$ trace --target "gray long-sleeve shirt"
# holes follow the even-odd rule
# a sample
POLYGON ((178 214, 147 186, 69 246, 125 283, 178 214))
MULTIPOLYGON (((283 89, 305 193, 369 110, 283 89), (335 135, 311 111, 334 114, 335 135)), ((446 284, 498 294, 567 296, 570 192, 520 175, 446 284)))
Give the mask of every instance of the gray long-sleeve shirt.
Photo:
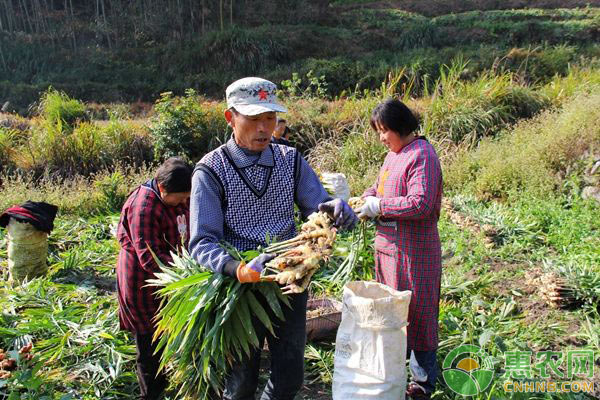
MULTIPOLYGON (((190 208, 190 253, 199 263, 219 273, 234 275, 238 263, 218 244, 224 238, 224 220, 219 183, 214 177, 204 170, 199 169, 193 174, 190 208)), ((303 218, 316 211, 319 204, 331 199, 313 170, 301 156, 298 168, 296 203, 303 218)), ((268 148, 260 153, 252 152, 238 146, 233 138, 226 143, 227 149, 237 167, 241 169, 262 167, 262 165, 268 165, 271 153, 268 148)))

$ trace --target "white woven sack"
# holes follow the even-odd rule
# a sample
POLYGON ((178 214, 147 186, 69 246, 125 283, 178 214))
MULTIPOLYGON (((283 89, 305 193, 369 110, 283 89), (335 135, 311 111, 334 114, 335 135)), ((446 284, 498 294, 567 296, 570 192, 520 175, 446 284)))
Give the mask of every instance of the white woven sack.
POLYGON ((30 224, 26 222, 20 222, 13 218, 10 218, 7 228, 8 244, 8 255, 9 279, 14 281, 21 282, 26 279, 31 279, 46 274, 47 270, 47 265, 46 261, 48 248, 47 233, 38 230, 30 224))
POLYGON ((333 173, 325 172, 321 174, 322 178, 322 181, 325 188, 334 198, 339 198, 347 202, 350 197, 350 188, 347 181, 346 176, 342 173, 333 173))
POLYGON ((333 382, 333 400, 403 400, 405 396, 407 374, 406 369, 406 349, 407 343, 406 330, 411 291, 400 292, 380 283, 358 281, 348 283, 344 288, 343 299, 342 320, 337 332, 333 382))

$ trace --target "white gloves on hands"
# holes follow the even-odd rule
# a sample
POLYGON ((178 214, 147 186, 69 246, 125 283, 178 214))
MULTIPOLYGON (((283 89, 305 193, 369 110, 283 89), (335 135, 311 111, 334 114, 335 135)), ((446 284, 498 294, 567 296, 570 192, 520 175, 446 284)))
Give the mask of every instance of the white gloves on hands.
POLYGON ((360 219, 367 218, 375 218, 381 214, 380 199, 374 196, 369 196, 365 198, 365 203, 362 207, 358 209, 357 215, 360 219))

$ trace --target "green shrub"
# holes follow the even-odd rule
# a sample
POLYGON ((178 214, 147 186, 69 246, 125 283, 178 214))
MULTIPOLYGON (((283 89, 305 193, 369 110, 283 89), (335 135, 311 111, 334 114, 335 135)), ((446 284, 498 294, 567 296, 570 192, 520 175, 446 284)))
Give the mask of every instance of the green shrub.
POLYGON ((291 79, 281 81, 281 91, 285 93, 293 99, 302 98, 300 97, 308 98, 312 97, 323 98, 327 95, 327 85, 324 75, 315 76, 313 71, 309 70, 306 75, 306 83, 303 83, 303 79, 299 77, 298 73, 293 73, 291 79))
POLYGON ((512 48, 503 59, 501 67, 513 71, 531 81, 540 81, 545 82, 557 75, 564 75, 568 73, 569 66, 576 61, 578 54, 578 48, 574 46, 562 45, 553 46, 544 46, 524 48, 512 48))
POLYGON ((41 168, 45 165, 52 170, 72 168, 71 155, 72 146, 69 140, 69 134, 64 132, 54 125, 45 124, 43 120, 37 119, 32 128, 28 154, 30 158, 28 166, 36 170, 41 168))
POLYGON ((328 140, 340 141, 351 132, 360 129, 363 125, 362 119, 367 117, 377 102, 374 96, 364 98, 348 100, 342 99, 331 101, 315 98, 303 98, 287 102, 288 112, 285 117, 292 131, 290 138, 293 144, 304 153, 311 152, 313 148, 328 140))
POLYGON ((20 82, 17 80, 14 81, 4 80, 0 82, 0 98, 4 101, 9 101, 10 103, 8 111, 15 111, 22 115, 27 115, 29 105, 34 103, 39 99, 40 93, 43 89, 39 86, 20 82))
POLYGON ((104 144, 104 153, 109 164, 117 160, 138 167, 153 160, 153 147, 149 136, 147 127, 135 121, 124 121, 116 118, 115 114, 110 114, 110 120, 104 125, 102 125, 102 137, 104 144))
POLYGON ((160 99, 156 100, 155 110, 156 114, 149 129, 154 143, 154 154, 156 160, 162 160, 172 156, 182 156, 190 160, 197 160, 227 138, 227 125, 223 115, 217 111, 219 107, 208 103, 201 103, 201 99, 193 89, 188 89, 184 97, 174 97, 172 92, 162 93, 160 99))
POLYGON ((592 93, 600 88, 600 69, 586 68, 577 68, 575 67, 570 69, 568 74, 563 77, 556 76, 549 82, 543 86, 540 90, 543 96, 547 97, 555 106, 559 106, 564 102, 577 93, 592 93))
POLYGON ((72 132, 78 121, 82 121, 87 119, 86 114, 86 108, 84 104, 78 100, 70 98, 66 93, 58 91, 50 87, 47 91, 42 94, 38 108, 39 114, 43 117, 47 124, 61 132, 63 131, 68 133, 72 132))
POLYGON ((99 166, 106 163, 107 155, 105 152, 105 146, 104 139, 101 128, 97 125, 89 122, 85 122, 78 125, 71 135, 67 139, 68 157, 71 158, 67 161, 74 167, 79 164, 85 170, 89 170, 95 166, 99 166))
POLYGON ((600 124, 600 95, 577 97, 566 104, 564 109, 546 112, 533 120, 523 122, 497 140, 483 140, 475 151, 462 151, 445 169, 445 178, 448 189, 470 192, 483 199, 510 197, 511 193, 527 192, 539 196, 546 196, 553 191, 580 189, 564 184, 569 177, 569 173, 580 175, 586 152, 593 152, 600 148, 600 134, 597 128, 600 124))
POLYGON ((457 58, 450 66, 442 68, 441 77, 437 82, 429 108, 424 117, 423 130, 425 136, 448 139, 455 143, 467 142, 474 144, 484 136, 493 136, 510 124, 521 118, 528 118, 549 105, 548 101, 530 88, 520 85, 513 80, 513 75, 509 73, 499 74, 485 73, 472 81, 465 81, 460 78, 466 67, 467 63, 457 58))
POLYGON ((125 178, 120 170, 100 177, 93 183, 96 190, 98 207, 99 211, 103 213, 120 212, 129 192, 128 188, 125 185, 125 178))
POLYGON ((16 131, 0 126, 0 170, 7 167, 11 165, 11 156, 13 149, 14 139, 16 135, 16 131))
POLYGON ((106 163, 101 128, 93 123, 83 122, 70 132, 62 130, 61 124, 53 125, 42 122, 34 127, 30 147, 31 163, 37 171, 45 168, 59 172, 64 176, 76 174, 85 174, 102 168, 106 163))
POLYGON ((289 60, 290 50, 287 46, 286 36, 279 37, 277 41, 273 39, 273 26, 262 26, 254 29, 244 29, 236 27, 222 32, 213 32, 202 36, 196 47, 202 55, 202 65, 211 66, 218 66, 219 70, 230 70, 245 74, 255 74, 261 70, 289 60))
POLYGON ((151 145, 149 139, 143 130, 136 126, 134 122, 126 122, 113 119, 106 123, 80 122, 71 132, 61 131, 59 126, 48 124, 43 120, 34 120, 30 139, 27 144, 19 147, 18 151, 26 161, 21 162, 20 168, 31 169, 39 173, 45 169, 50 170, 58 175, 65 177, 80 174, 86 175, 106 168, 118 162, 124 162, 138 167, 151 160, 151 145))

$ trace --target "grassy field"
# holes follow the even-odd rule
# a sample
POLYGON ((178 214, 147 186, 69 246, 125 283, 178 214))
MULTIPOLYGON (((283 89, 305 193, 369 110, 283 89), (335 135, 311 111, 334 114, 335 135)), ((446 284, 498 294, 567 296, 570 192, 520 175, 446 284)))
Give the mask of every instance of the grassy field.
MULTIPOLYGON (((600 170, 593 168, 600 160, 600 74, 597 41, 599 16, 597 8, 559 9, 533 10, 493 10, 448 14, 443 11, 450 3, 438 4, 427 16, 416 13, 419 2, 407 2, 407 10, 389 9, 391 2, 337 1, 331 7, 338 11, 335 24, 322 24, 312 31, 305 26, 274 26, 268 29, 286 31, 284 44, 256 48, 260 54, 251 70, 278 80, 293 131, 292 140, 318 172, 344 172, 356 196, 374 181, 386 152, 367 122, 372 108, 385 97, 399 96, 421 115, 421 132, 433 143, 442 161, 445 187, 440 227, 443 255, 439 364, 459 344, 479 345, 493 360, 494 378, 490 387, 473 399, 600 399, 600 203, 582 196, 585 187, 600 185, 600 170), (582 380, 595 383, 594 393, 507 393, 502 384, 511 377, 506 352, 566 352, 593 349, 594 376, 575 375, 567 380, 567 362, 561 359, 550 378, 560 381, 582 380), (309 33, 315 37, 300 46, 295 40, 309 33), (274 54, 283 56, 270 64, 259 61, 274 54), (549 299, 556 290, 562 298, 549 299)), ((86 70, 119 59, 118 53, 77 70, 66 58, 53 90, 43 83, 0 84, 0 93, 24 92, 36 102, 28 118, 12 113, 0 114, 0 210, 29 199, 57 204, 60 210, 49 242, 48 275, 19 286, 7 283, 7 232, 0 229, 0 346, 14 357, 21 346, 33 341, 33 360, 21 360, 9 379, 0 379, 0 399, 134 399, 137 392, 132 337, 118 330, 114 269, 119 248, 113 233, 128 192, 151 176, 159 160, 178 153, 195 162, 230 136, 222 115, 224 103, 206 96, 234 75, 249 72, 240 66, 249 60, 230 58, 227 68, 233 75, 213 75, 202 66, 186 75, 176 68, 194 63, 193 53, 183 48, 165 54, 160 45, 121 67, 130 71, 131 91, 155 102, 101 102, 121 97, 93 97, 111 80, 86 70), (171 57, 164 82, 136 80, 137 68, 159 53, 171 57), (84 97, 68 89, 66 76, 79 74, 88 86, 72 81, 77 90, 92 88, 84 97), (150 91, 141 90, 134 82, 145 82, 150 91)), ((366 245, 357 241, 357 231, 339 236, 332 259, 315 277, 310 289, 313 296, 341 297, 342 284, 331 277, 340 264, 352 269, 347 279, 373 279, 373 225, 365 225, 366 245)), ((330 399, 335 345, 332 341, 309 344, 306 349, 306 378, 299 399, 330 399)), ((257 40, 268 32, 258 29, 217 34, 186 46, 214 49, 207 57, 217 63, 228 57, 215 49, 257 40)), ((43 64, 33 53, 18 54, 18 46, 6 53, 16 62, 31 57, 15 75, 43 64)), ((440 377, 434 399, 460 399, 440 377)), ((177 385, 174 381, 168 398, 174 399, 177 385)), ((531 378, 542 380, 538 369, 531 378)))
MULTIPOLYGON (((599 291, 598 274, 598 206, 568 195, 542 201, 538 198, 523 198, 509 205, 492 202, 483 203, 467 195, 451 194, 447 197, 440 225, 444 254, 444 267, 440 324, 440 360, 452 348, 461 343, 480 344, 497 361, 496 382, 502 382, 503 352, 509 350, 532 351, 598 348, 600 320, 597 307, 599 291), (542 298, 543 290, 534 281, 547 271, 562 275, 578 292, 583 303, 567 310, 550 307, 542 298)), ((83 206, 84 201, 77 202, 85 193, 72 188, 53 188, 70 194, 63 204, 73 203, 73 209, 63 209, 51 238, 48 276, 19 287, 12 287, 4 283, 0 289, 2 347, 11 349, 33 340, 35 357, 31 363, 24 363, 0 393, 19 392, 28 399, 53 398, 114 399, 133 398, 135 390, 132 340, 118 329, 114 291, 114 268, 118 246, 111 232, 118 218, 110 196, 99 195, 98 204, 83 206)), ((333 343, 319 343, 307 347, 307 376, 303 399, 327 398, 332 375, 333 343)), ((352 239, 344 236, 337 244, 335 261, 315 280, 314 293, 339 297, 341 288, 330 285, 329 276, 346 255, 352 239)), ((372 251, 370 246, 359 255, 355 268, 354 278, 367 279, 372 273, 372 251)), ((510 398, 498 386, 480 398, 510 398)), ((457 398, 442 383, 435 398, 457 398)), ((553 398, 580 398, 576 396, 560 395, 553 398)), ((6 258, 4 244, 0 256, 6 258)), ((6 283, 6 269, 2 280, 6 283)), ((1 232, 0 241, 6 240, 1 232)))
MULTIPOLYGON (((446 196, 440 226, 444 255, 444 265, 440 327, 440 360, 454 347, 462 343, 480 344, 496 362, 496 385, 479 398, 531 398, 503 392, 503 352, 584 349, 598 349, 600 320, 597 306, 600 294, 599 267, 598 204, 580 199, 584 173, 589 167, 591 152, 600 148, 598 96, 593 94, 596 71, 578 71, 533 90, 531 96, 546 96, 539 108, 547 110, 512 127, 502 118, 519 119, 518 113, 491 120, 488 125, 470 124, 465 137, 455 143, 448 134, 431 135, 444 161, 446 196), (545 274, 567 282, 577 300, 563 309, 550 306, 544 299, 544 286, 539 282, 545 274)), ((50 201, 62 209, 51 237, 48 276, 15 288, 3 282, 0 292, 2 347, 11 349, 33 340, 35 359, 23 364, 11 380, 2 382, 4 394, 14 390, 27 398, 133 398, 136 389, 131 338, 118 330, 114 292, 114 268, 118 246, 111 232, 117 221, 119 209, 129 190, 152 174, 152 168, 133 168, 122 164, 87 175, 60 179, 50 173, 36 175, 35 169, 21 175, 4 174, 1 201, 2 208, 30 199, 50 201)), ((298 98, 299 107, 290 111, 298 123, 316 132, 315 124, 328 124, 327 142, 316 136, 309 157, 317 169, 343 171, 348 175, 355 195, 374 177, 383 152, 363 120, 378 97, 374 93, 371 97, 329 104, 313 97, 298 98), (309 112, 318 105, 325 111, 312 118, 309 112), (329 119, 328 109, 337 110, 338 121, 329 119), (335 149, 336 159, 324 157, 335 149), (305 115, 296 114, 301 107, 305 115)), ((333 343, 320 343, 307 346, 307 377, 302 399, 329 398, 334 348, 333 343)), ((435 118, 435 101, 462 103, 505 83, 486 75, 475 82, 456 81, 442 98, 410 100, 428 116, 435 118)), ((340 297, 340 286, 331 283, 331 274, 346 258, 354 238, 344 235, 337 243, 336 256, 315 280, 313 295, 340 297)), ((353 279, 371 279, 373 263, 372 248, 368 244, 355 262, 353 279)), ((130 124, 130 122, 76 122, 69 136, 91 123, 103 132, 113 123, 130 124)), ((445 399, 458 398, 442 382, 434 398, 445 399)), ((461 127, 453 115, 444 114, 436 124, 461 127)), ((557 394, 545 398, 581 398, 581 394, 557 394)), ((6 258, 5 244, 1 245, 0 257, 6 258)), ((41 115, 39 119, 47 124, 50 117, 41 115)), ((0 241, 6 243, 3 231, 0 241)))

